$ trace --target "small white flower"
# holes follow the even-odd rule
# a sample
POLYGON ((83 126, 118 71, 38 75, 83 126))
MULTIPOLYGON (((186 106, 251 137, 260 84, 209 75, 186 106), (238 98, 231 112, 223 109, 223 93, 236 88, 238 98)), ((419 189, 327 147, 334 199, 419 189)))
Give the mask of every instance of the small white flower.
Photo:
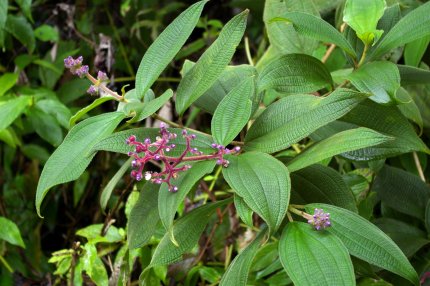
POLYGON ((152 178, 152 174, 149 172, 145 172, 145 180, 148 181, 152 178))

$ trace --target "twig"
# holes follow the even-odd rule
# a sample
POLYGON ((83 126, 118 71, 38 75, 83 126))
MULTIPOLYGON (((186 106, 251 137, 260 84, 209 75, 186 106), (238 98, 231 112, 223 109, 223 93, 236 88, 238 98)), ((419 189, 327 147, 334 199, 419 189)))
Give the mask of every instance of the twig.
POLYGON ((8 271, 11 273, 15 272, 14 271, 12 268, 4 258, 1 254, 0 256, 0 260, 8 271))
POLYGON ((249 43, 248 37, 245 37, 245 50, 248 61, 251 66, 254 66, 254 63, 251 55, 249 43))
POLYGON ((427 182, 426 181, 423 171, 422 166, 421 166, 419 158, 416 152, 413 152, 413 156, 416 167, 418 171, 419 176, 423 182, 427 182))

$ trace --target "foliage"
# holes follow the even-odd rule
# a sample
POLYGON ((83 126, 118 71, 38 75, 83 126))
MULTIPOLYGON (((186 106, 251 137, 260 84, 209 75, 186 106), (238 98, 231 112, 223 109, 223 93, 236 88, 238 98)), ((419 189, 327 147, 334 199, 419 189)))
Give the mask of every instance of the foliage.
POLYGON ((0 1, 0 71, 0 133, 2 161, 0 203, 0 285, 11 285, 17 281, 74 285, 374 285, 425 285, 429 276, 430 189, 428 185, 429 85, 428 57, 430 3, 376 0, 319 1, 307 0, 226 1, 224 5, 205 0, 189 4, 184 1, 94 1, 86 7, 48 1, 0 1))

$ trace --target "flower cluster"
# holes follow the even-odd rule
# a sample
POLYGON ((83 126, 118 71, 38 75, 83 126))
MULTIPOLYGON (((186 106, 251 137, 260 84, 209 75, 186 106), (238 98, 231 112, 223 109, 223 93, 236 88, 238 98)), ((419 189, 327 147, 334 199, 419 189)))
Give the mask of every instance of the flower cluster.
POLYGON ((191 148, 191 141, 197 138, 195 134, 188 134, 187 130, 182 130, 182 135, 185 140, 185 150, 177 157, 168 156, 169 152, 176 148, 176 144, 171 143, 172 140, 177 138, 177 134, 168 131, 165 124, 163 122, 160 128, 160 136, 157 136, 153 143, 148 137, 142 142, 137 141, 136 136, 132 135, 126 140, 126 144, 134 147, 134 151, 127 154, 133 158, 131 177, 139 181, 143 179, 158 184, 167 183, 170 192, 175 192, 179 190, 177 186, 172 185, 171 180, 177 178, 180 172, 190 169, 192 165, 186 164, 180 165, 180 163, 193 161, 197 161, 213 159, 217 159, 217 164, 227 167, 230 162, 222 157, 226 154, 235 154, 240 151, 240 147, 236 147, 231 150, 216 144, 212 144, 212 147, 218 151, 215 154, 205 155, 196 148, 191 148), (146 163, 152 160, 162 162, 164 166, 163 170, 159 172, 152 172, 148 171, 143 174, 144 168, 146 163))
POLYGON ((100 89, 99 86, 105 84, 108 80, 107 74, 101 71, 98 71, 97 76, 97 82, 89 87, 87 91, 90 95, 97 95, 100 93, 100 89))
POLYGON ((315 229, 318 230, 324 229, 331 226, 330 218, 330 214, 328 213, 324 213, 323 209, 320 209, 316 208, 313 215, 308 217, 308 223, 314 226, 315 229))
POLYGON ((74 57, 69 56, 68 57, 64 59, 64 64, 66 68, 70 70, 71 73, 80 77, 81 78, 88 74, 89 70, 89 69, 88 65, 82 65, 83 59, 82 55, 75 59, 72 58, 74 57))

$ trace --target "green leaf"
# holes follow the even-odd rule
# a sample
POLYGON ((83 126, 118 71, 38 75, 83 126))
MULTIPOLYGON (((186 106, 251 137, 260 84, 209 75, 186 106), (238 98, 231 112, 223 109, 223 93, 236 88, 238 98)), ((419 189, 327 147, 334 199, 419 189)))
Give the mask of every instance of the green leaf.
POLYGON ((430 240, 426 239, 427 233, 414 226, 401 221, 389 218, 380 218, 374 221, 375 225, 379 227, 382 230, 400 247, 407 257, 411 257, 413 255, 421 248, 426 245, 430 243, 430 240))
MULTIPOLYGON (((3 30, 5 26, 7 18, 8 8, 8 0, 0 0, 0 30, 3 30)), ((2 40, 1 42, 0 40, 0 46, 4 45, 3 44, 2 40)))
POLYGON ((430 198, 430 189, 425 182, 422 181, 419 177, 400 169, 392 167, 386 165, 377 175, 372 189, 377 192, 383 203, 393 208, 398 211, 423 220, 425 219, 425 212, 427 203, 430 198))
POLYGON ((2 96, 10 89, 15 85, 18 79, 19 75, 18 73, 5 73, 1 76, 0 77, 0 96, 2 96))
POLYGON ((182 115, 189 106, 213 85, 231 60, 234 53, 243 36, 245 30, 247 17, 249 11, 245 10, 233 18, 224 26, 215 42, 205 51, 197 62, 185 76, 181 81, 177 89, 176 106, 177 112, 182 115))
POLYGON ((268 224, 270 233, 274 233, 278 229, 282 222, 287 211, 290 195, 290 181, 288 169, 280 161, 265 153, 253 152, 249 152, 236 156, 227 156, 230 163, 227 168, 223 168, 224 177, 230 186, 234 189, 235 193, 242 197, 246 204, 262 218, 268 224))
POLYGON ((54 117, 49 114, 45 113, 36 107, 31 109, 31 111, 28 116, 28 119, 36 132, 41 138, 48 142, 52 145, 56 147, 62 142, 63 138, 63 134, 61 128, 58 123, 58 122, 54 117))
POLYGON ((323 231, 316 231, 308 224, 297 222, 290 222, 284 230, 279 243, 279 256, 282 264, 285 270, 296 286, 300 286, 325 285, 329 286, 336 285, 355 285, 355 278, 353 266, 347 250, 341 240, 333 234, 323 231))
POLYGON ((425 53, 430 42, 430 35, 426 36, 418 39, 405 45, 404 54, 405 65, 411 66, 418 67, 421 61, 424 54, 425 53))
POLYGON ((366 96, 360 93, 345 89, 337 89, 329 96, 324 98, 311 95, 292 95, 282 99, 270 105, 255 121, 249 130, 245 138, 245 150, 256 150, 273 153, 284 149, 304 138, 317 129, 333 121, 346 114, 356 106, 360 102, 364 100, 366 96))
POLYGON ((14 245, 21 246, 19 247, 25 248, 25 246, 24 241, 23 241, 19 230, 16 224, 12 221, 4 217, 0 216, 0 240, 4 240, 14 245))
POLYGON ((83 269, 88 275, 94 283, 98 286, 108 285, 108 277, 105 266, 102 261, 98 256, 97 252, 97 248, 92 244, 86 244, 84 247, 85 253, 82 258, 83 264, 83 269))
POLYGON ((15 119, 23 113, 27 106, 31 105, 33 101, 33 98, 29 96, 20 96, 18 97, 13 97, 12 99, 5 101, 0 101, 0 130, 6 128, 15 121, 15 119))
POLYGON ((422 133, 423 127, 423 120, 419 108, 412 97, 410 95, 407 90, 402 87, 401 86, 396 95, 397 97, 402 103, 397 106, 403 115, 411 121, 418 125, 420 129, 420 134, 422 133))
POLYGON ((53 27, 49 25, 42 25, 35 29, 34 31, 35 37, 40 40, 46 42, 58 42, 59 40, 59 35, 57 30, 53 27))
POLYGON ((215 142, 224 146, 228 145, 240 132, 247 123, 251 114, 252 104, 251 99, 255 92, 255 82, 253 77, 245 79, 228 93, 220 103, 215 111, 211 124, 211 129, 215 142))
POLYGON ((343 21, 347 23, 356 33, 358 38, 362 40, 367 46, 378 41, 384 31, 376 29, 378 22, 383 15, 386 5, 385 0, 347 0, 344 7, 344 12, 343 21))
POLYGON ((125 105, 124 109, 124 113, 134 115, 132 119, 128 120, 127 123, 133 123, 138 122, 144 119, 153 114, 165 104, 173 95, 173 90, 169 89, 160 96, 148 102, 142 103, 132 103, 125 105))
POLYGON ((31 14, 31 10, 32 0, 16 0, 16 1, 20 8, 22 12, 26 17, 28 19, 33 23, 34 23, 34 21, 31 14))
POLYGON ((338 154, 368 147, 394 140, 394 138, 387 136, 373 130, 366 128, 360 127, 358 128, 352 129, 340 132, 332 136, 313 145, 295 157, 292 161, 288 162, 287 166, 291 173, 293 172, 314 164, 338 154))
POLYGON ((373 62, 365 64, 348 76, 348 78, 357 89, 362 92, 367 92, 372 94, 371 99, 376 102, 381 103, 388 103, 396 100, 396 93, 400 86, 400 76, 399 71, 396 65, 387 61, 385 62, 373 62))
POLYGON ((129 168, 131 167, 131 162, 133 159, 131 156, 121 167, 109 181, 103 189, 103 190, 100 197, 100 205, 102 210, 104 210, 105 209, 110 198, 113 190, 129 168))
POLYGON ((5 27, 5 30, 12 35, 19 41, 28 49, 29 53, 33 53, 35 46, 35 38, 32 27, 24 17, 16 16, 12 15, 8 15, 5 27))
POLYGON ((105 235, 101 235, 104 224, 94 224, 94 225, 90 225, 82 229, 79 229, 76 233, 76 235, 84 237, 88 240, 88 242, 93 244, 100 243, 112 243, 119 242, 124 240, 124 234, 123 230, 111 225, 108 229, 105 235))
POLYGON ((418 276, 414 269, 398 246, 383 232, 371 223, 357 214, 341 208, 324 204, 311 204, 306 206, 307 213, 313 213, 315 208, 320 208, 329 213, 332 225, 327 231, 339 237, 347 248, 350 254, 370 263, 397 274, 409 280, 414 284, 418 285, 418 276))
POLYGON ((206 0, 195 3, 183 12, 169 25, 164 30, 148 49, 142 59, 137 72, 135 84, 137 94, 143 96, 159 76, 164 69, 175 56, 184 44, 192 32, 198 21, 204 6, 207 1, 206 0))
POLYGON ((294 26, 298 33, 302 34, 305 36, 311 37, 323 42, 332 43, 343 49, 347 53, 354 58, 356 58, 356 54, 354 50, 344 36, 330 24, 322 19, 313 15, 307 13, 297 12, 291 12, 283 15, 279 17, 272 19, 272 21, 282 21, 291 22, 294 26))
POLYGON ((424 37, 430 35, 430 19, 428 16, 430 13, 430 2, 421 5, 406 15, 393 27, 371 52, 368 56, 369 61, 370 60, 379 58, 391 50, 402 45, 424 37))
POLYGON ((384 106, 369 100, 365 100, 356 107, 339 121, 333 122, 328 125, 323 127, 311 135, 311 139, 318 140, 331 136, 343 130, 354 128, 359 126, 368 128, 383 134, 394 138, 394 140, 371 147, 345 153, 342 154, 343 157, 353 160, 361 161, 381 159, 398 155, 404 153, 415 151, 430 152, 428 148, 418 136, 413 128, 405 117, 404 117, 396 106, 384 106))
POLYGON ((226 204, 231 202, 231 199, 225 200, 207 204, 201 207, 196 208, 176 221, 173 228, 173 233, 179 246, 175 246, 170 240, 170 236, 167 232, 163 237, 155 250, 150 264, 147 269, 159 265, 166 265, 180 260, 183 253, 191 250, 197 243, 205 227, 214 211, 226 204))
POLYGON ((43 200, 50 188, 56 185, 74 180, 78 178, 90 163, 95 154, 92 150, 93 146, 112 132, 124 117, 124 114, 119 112, 112 112, 103 114, 84 120, 70 130, 63 142, 54 152, 46 163, 44 167, 38 183, 36 194, 36 199, 35 204, 38 215, 41 216, 40 207, 43 200))
POLYGON ((335 205, 357 213, 358 212, 355 199, 353 193, 340 174, 331 168, 320 165, 313 165, 295 172, 291 173, 292 194, 291 201, 295 204, 320 203, 325 203, 335 205))
POLYGON ((266 233, 265 229, 260 231, 260 232, 254 240, 239 253, 231 263, 224 274, 220 282, 219 286, 247 286, 248 276, 253 260, 266 233))
POLYGON ((59 124, 65 128, 69 128, 69 120, 71 116, 71 113, 69 109, 63 104, 59 101, 54 99, 44 99, 42 100, 38 100, 36 103, 36 107, 44 112, 44 113, 49 114, 54 117, 58 122, 59 124))
POLYGON ((173 221, 177 210, 179 206, 183 201, 191 189, 204 175, 212 172, 216 164, 215 160, 211 160, 209 161, 202 161, 191 165, 191 169, 181 173, 177 179, 172 179, 171 184, 178 187, 178 191, 174 193, 169 191, 169 186, 165 183, 163 183, 160 188, 160 192, 158 198, 158 205, 159 215, 163 225, 170 235, 173 243, 177 244, 177 243, 173 235, 173 221))
POLYGON ((89 105, 81 109, 77 112, 70 118, 69 123, 70 128, 73 127, 80 118, 96 107, 107 101, 115 99, 113 97, 105 96, 107 97, 102 97, 98 98, 95 100, 89 105))
POLYGON ((252 210, 239 195, 235 194, 234 197, 234 204, 237 212, 242 221, 247 225, 251 227, 253 226, 253 217, 252 219, 253 212, 252 210))
MULTIPOLYGON (((266 28, 269 40, 272 48, 272 52, 276 50, 275 57, 283 54, 298 53, 303 53, 311 55, 318 46, 318 42, 314 39, 302 36, 294 29, 293 25, 289 23, 273 22, 271 20, 277 17, 282 17, 285 13, 293 11, 296 12, 302 12, 314 15, 315 16, 320 16, 312 0, 291 0, 287 1, 271 0, 266 0, 265 3, 263 18, 266 28)), ((270 53, 266 52, 266 56, 270 53)))
MULTIPOLYGON (((109 136, 95 144, 92 150, 96 152, 100 150, 126 154, 134 149, 132 146, 125 144, 127 138, 128 138, 132 135, 136 136, 138 140, 142 141, 146 138, 150 138, 153 142, 159 134, 160 128, 135 128, 115 133, 109 136)), ((197 133, 196 138, 192 142, 193 147, 198 148, 198 150, 206 154, 214 153, 214 149, 211 145, 213 142, 212 137, 197 133)), ((176 128, 169 128, 168 130, 173 133, 177 134, 177 138, 172 140, 171 143, 175 143, 176 147, 168 153, 172 156, 179 156, 186 149, 186 141, 182 135, 182 129, 176 128)))
POLYGON ((131 211, 128 226, 128 231, 127 235, 129 248, 133 249, 141 247, 147 243, 153 235, 160 220, 159 216, 158 205, 159 185, 147 182, 143 187, 140 193, 138 201, 131 211))
POLYGON ((258 91, 262 91, 270 89, 274 89, 279 92, 292 93, 296 93, 305 92, 303 93, 313 92, 323 88, 330 88, 332 84, 332 79, 330 73, 327 69, 324 64, 314 57, 303 54, 288 54, 272 60, 263 68, 259 75, 258 82, 258 91))
POLYGON ((397 65, 398 68, 400 73, 401 81, 402 86, 408 85, 423 84, 429 84, 430 82, 430 71, 428 70, 402 65, 397 65))

